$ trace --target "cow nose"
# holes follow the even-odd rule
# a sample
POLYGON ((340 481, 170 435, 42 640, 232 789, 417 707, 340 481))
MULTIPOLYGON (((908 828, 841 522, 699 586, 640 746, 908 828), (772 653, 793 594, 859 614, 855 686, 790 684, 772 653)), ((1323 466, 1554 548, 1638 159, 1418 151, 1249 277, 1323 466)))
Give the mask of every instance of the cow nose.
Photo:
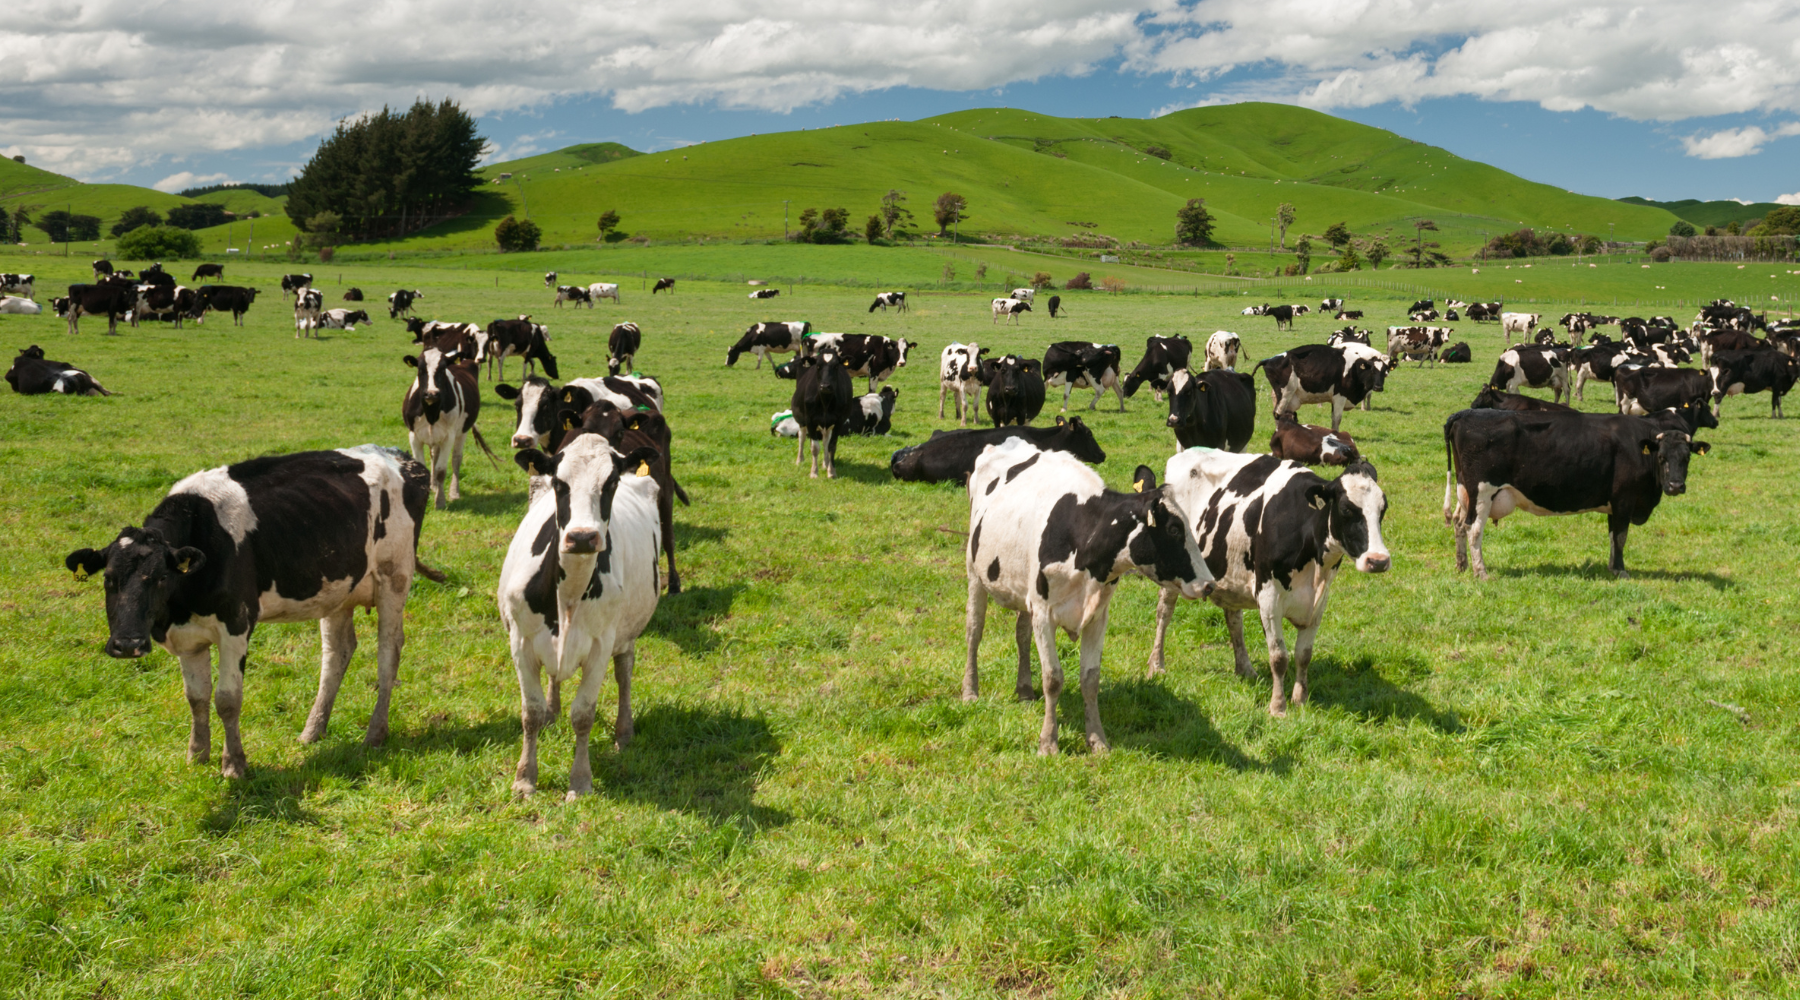
POLYGON ((1379 573, 1387 571, 1391 564, 1391 558, 1386 552, 1378 553, 1370 552, 1363 555, 1358 561, 1358 569, 1363 572, 1374 573, 1379 573))
POLYGON ((1215 588, 1215 581, 1200 581, 1196 580, 1185 582, 1181 587, 1183 595, 1189 599, 1197 600, 1209 597, 1215 588))
POLYGON ((563 548, 565 552, 573 554, 592 554, 598 551, 599 533, 597 529, 589 528, 571 529, 565 533, 563 548))
POLYGON ((1167 427, 1176 427, 1178 424, 1178 417, 1174 414, 1170 414, 1165 421, 1167 427))
POLYGON ((514 448, 525 448, 533 446, 536 442, 535 436, 524 434, 516 434, 511 438, 511 443, 514 448))
POLYGON ((1685 493, 1685 481, 1670 481, 1665 488, 1666 494, 1670 496, 1677 496, 1685 493))
POLYGON ((115 658, 140 658, 148 653, 150 644, 146 638, 126 638, 112 637, 108 642, 105 648, 108 655, 115 658))

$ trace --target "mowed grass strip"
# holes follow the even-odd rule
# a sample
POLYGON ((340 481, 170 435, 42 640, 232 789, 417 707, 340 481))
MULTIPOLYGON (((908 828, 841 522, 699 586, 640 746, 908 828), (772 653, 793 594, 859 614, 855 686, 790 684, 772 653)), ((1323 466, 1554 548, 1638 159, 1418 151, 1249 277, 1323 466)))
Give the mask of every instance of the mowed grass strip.
MULTIPOLYGON (((39 343, 119 393, 108 400, 4 396, 0 420, 0 984, 12 996, 1089 996, 1598 996, 1783 994, 1796 978, 1796 619, 1792 431, 1758 397, 1730 400, 1688 487, 1630 535, 1631 581, 1610 578, 1603 518, 1511 516, 1488 534, 1489 583, 1455 574, 1444 500, 1443 418, 1473 397, 1499 349, 1497 328, 1464 326, 1474 365, 1397 370, 1373 408, 1343 422, 1381 472, 1393 571, 1340 577, 1313 664, 1313 703, 1278 721, 1267 716, 1268 680, 1237 681, 1219 611, 1184 603, 1170 641, 1170 674, 1144 680, 1156 591, 1128 579, 1114 602, 1100 703, 1114 752, 1092 756, 1069 725, 1058 758, 1034 754, 1040 706, 1013 702, 1003 682, 971 705, 961 703, 966 497, 953 487, 893 483, 886 456, 936 429, 936 353, 952 338, 1038 355, 1054 339, 1119 342, 1132 365, 1147 334, 1241 332, 1246 366, 1336 325, 1309 315, 1291 335, 1217 297, 1082 294, 1070 319, 993 326, 984 293, 912 295, 909 315, 867 314, 868 290, 816 287, 752 304, 741 285, 683 282, 676 297, 626 292, 623 306, 553 310, 539 274, 344 266, 342 279, 371 293, 421 287, 425 317, 479 322, 528 312, 547 324, 565 375, 601 373, 609 325, 630 318, 645 330, 638 367, 666 385, 676 474, 695 501, 675 514, 685 593, 665 599, 638 649, 636 742, 618 754, 596 733, 596 796, 565 806, 570 728, 546 730, 540 795, 520 803, 507 792, 519 746, 517 689, 492 589, 524 504, 524 475, 468 451, 461 502, 427 517, 421 553, 450 583, 416 585, 389 745, 366 751, 359 736, 374 694, 372 618, 323 744, 295 742, 317 682, 318 631, 309 625, 262 626, 251 646, 243 727, 252 775, 235 784, 183 759, 188 716, 174 659, 108 660, 99 581, 73 584, 60 560, 140 520, 181 475, 257 454, 406 439, 398 415, 412 347, 396 322, 296 341, 271 266, 234 264, 235 279, 266 289, 246 323, 66 334, 54 316, 0 318, 8 349, 39 343), (844 441, 838 481, 810 481, 767 427, 792 387, 723 354, 749 321, 786 318, 916 339, 891 437, 844 441)), ((1109 454, 1101 475, 1123 489, 1140 461, 1160 470, 1175 445, 1146 389, 1121 414, 1072 396, 1109 454)), ((1013 669, 1010 616, 995 611, 981 665, 990 679, 1013 669)), ((487 439, 503 444, 512 418, 483 382, 487 439)), ((1400 321, 1406 301, 1369 299, 1369 326, 1400 321)), ((42 286, 84 278, 87 262, 37 268, 42 286)), ((1072 687, 1059 711, 1080 719, 1072 687)))

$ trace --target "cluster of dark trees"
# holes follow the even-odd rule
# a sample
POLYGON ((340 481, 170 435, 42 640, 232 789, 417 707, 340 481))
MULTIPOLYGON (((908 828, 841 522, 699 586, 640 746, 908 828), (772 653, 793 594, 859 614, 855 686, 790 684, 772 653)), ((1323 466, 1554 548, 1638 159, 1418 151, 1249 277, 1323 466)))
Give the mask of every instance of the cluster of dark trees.
POLYGON ((31 224, 46 233, 52 243, 96 240, 100 238, 102 219, 91 215, 72 213, 65 210, 53 210, 42 214, 31 224))
POLYGON ((1492 237, 1482 250, 1485 259, 1503 259, 1545 256, 1563 256, 1576 253, 1597 253, 1602 242, 1598 236, 1577 234, 1573 236, 1561 233, 1539 234, 1530 227, 1492 237))
POLYGON ((288 193, 292 183, 265 184, 242 182, 231 182, 190 188, 177 192, 177 197, 188 198, 195 198, 208 194, 225 191, 242 190, 254 191, 267 197, 277 198, 288 193))
POLYGON ((450 99, 434 104, 421 100, 400 114, 385 107, 378 113, 340 122, 332 136, 326 139, 290 185, 286 213, 303 230, 313 231, 308 222, 328 212, 338 217, 337 236, 350 239, 399 236, 465 211, 480 180, 474 172, 486 143, 473 118, 450 99))

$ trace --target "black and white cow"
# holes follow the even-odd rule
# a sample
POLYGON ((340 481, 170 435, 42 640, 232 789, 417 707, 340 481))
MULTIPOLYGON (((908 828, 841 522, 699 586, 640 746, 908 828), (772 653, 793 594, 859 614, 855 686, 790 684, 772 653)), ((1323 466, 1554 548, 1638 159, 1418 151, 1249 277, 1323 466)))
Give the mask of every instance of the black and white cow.
POLYGON ((1119 381, 1122 353, 1118 346, 1071 341, 1052 344, 1047 350, 1043 366, 1046 388, 1064 387, 1065 396, 1061 411, 1066 412, 1069 395, 1075 389, 1093 389, 1096 393, 1088 408, 1093 411, 1104 392, 1110 388, 1118 399, 1120 412, 1124 412, 1124 397, 1119 381))
POLYGON ((1220 330, 1209 336, 1205 349, 1204 370, 1220 369, 1234 370, 1241 350, 1241 340, 1237 334, 1227 331, 1220 330))
MULTIPOLYGON (((1407 312, 1409 313, 1432 309, 1436 308, 1436 300, 1428 299, 1416 301, 1408 307, 1407 312)), ((1455 300, 1447 300, 1447 307, 1455 307, 1468 304, 1459 302, 1455 300)))
POLYGON ((182 329, 186 319, 198 319, 201 312, 198 295, 194 290, 183 286, 141 285, 136 289, 137 301, 132 316, 131 325, 136 327, 143 318, 163 321, 172 320, 176 329, 182 329))
POLYGON ((1030 646, 1035 643, 1040 662, 1044 716, 1037 752, 1045 755, 1058 753, 1057 706, 1064 680, 1056 639, 1059 628, 1081 643, 1079 683, 1084 701, 1086 743, 1092 752, 1109 750, 1098 709, 1100 671, 1110 601, 1122 577, 1136 573, 1175 593, 1197 600, 1210 592, 1211 575, 1184 523, 1187 518, 1180 504, 1160 488, 1133 493, 1110 492, 1097 474, 1067 453, 1040 450, 1016 437, 987 450, 977 461, 969 482, 971 513, 965 564, 968 582, 966 625, 967 660, 962 693, 965 702, 978 699, 980 646, 989 601, 1018 614, 1015 635, 1020 660, 1014 695, 1023 701, 1034 698, 1030 680, 1030 646))
POLYGON ((1522 343, 1531 342, 1533 329, 1538 325, 1541 315, 1533 313, 1506 312, 1501 314, 1500 319, 1507 344, 1511 345, 1513 334, 1518 334, 1522 343))
POLYGON ((1644 525, 1663 497, 1684 494, 1690 454, 1706 454, 1710 445, 1692 438, 1680 416, 1668 410, 1648 418, 1623 415, 1556 412, 1516 412, 1484 409, 1458 411, 1444 426, 1447 466, 1444 518, 1455 530, 1458 571, 1468 569, 1471 548, 1477 578, 1488 578, 1481 545, 1484 527, 1519 508, 1540 516, 1592 512, 1607 513, 1612 544, 1609 568, 1620 578, 1628 576, 1622 557, 1630 525, 1644 525))
POLYGON ((954 393, 959 425, 966 425, 969 414, 979 410, 982 384, 978 377, 983 354, 987 354, 990 348, 982 348, 974 343, 965 344, 953 342, 944 348, 940 356, 940 408, 939 419, 944 419, 945 396, 954 393))
POLYGON ((1035 302, 1035 288, 1026 286, 1013 289, 1007 294, 1010 298, 1028 303, 1035 302))
POLYGON ((828 350, 837 354, 852 376, 869 379, 869 392, 876 392, 880 383, 894 375, 898 368, 905 366, 908 353, 913 345, 903 338, 890 338, 878 335, 831 333, 807 334, 803 339, 801 351, 803 355, 812 355, 828 350))
POLYGON ((114 273, 114 268, 109 259, 97 259, 92 262, 91 269, 96 282, 114 273))
POLYGON ((991 306, 993 321, 997 323, 1003 318, 1010 318, 1014 325, 1018 324, 1021 313, 1031 311, 1031 306, 1028 302, 1009 297, 993 298, 991 306))
POLYGON ((1293 416, 1284 414, 1276 417, 1276 430, 1271 438, 1270 453, 1276 457, 1308 465, 1348 465, 1361 457, 1353 439, 1345 432, 1332 432, 1321 426, 1300 424, 1293 416))
POLYGON ((1414 323, 1427 323, 1435 321, 1442 318, 1436 309, 1417 311, 1410 314, 1409 319, 1414 323))
MULTIPOLYGON (((159 261, 142 270, 137 279, 138 284, 154 284, 174 287, 177 283, 174 277, 166 272, 159 261)), ((124 278, 130 278, 130 271, 117 271, 114 275, 124 278)))
POLYGON ((308 287, 295 290, 294 318, 297 337, 308 336, 316 338, 324 300, 323 295, 319 290, 308 287))
POLYGON ((1372 346, 1372 339, 1371 332, 1351 326, 1347 326, 1330 334, 1327 342, 1328 346, 1337 347, 1352 343, 1367 346, 1372 346))
POLYGON ((1717 417, 1707 406, 1713 386, 1708 373, 1696 370, 1645 366, 1620 370, 1614 378, 1615 400, 1620 413, 1636 416, 1650 416, 1671 409, 1677 411, 1686 423, 1689 434, 1702 427, 1717 428, 1717 417))
MULTIPOLYGON (((1335 314, 1334 319, 1338 321, 1358 321, 1363 319, 1365 314, 1363 310, 1341 310, 1335 314)), ((1456 317, 1453 311, 1447 318, 1454 320, 1456 317)))
POLYGON ((673 532, 673 503, 677 498, 685 506, 690 505, 689 498, 673 476, 671 466, 672 433, 664 416, 654 408, 643 406, 622 409, 609 399, 600 399, 578 414, 568 409, 560 410, 561 422, 567 429, 558 449, 576 440, 582 432, 596 433, 608 439, 618 451, 628 453, 646 446, 655 452, 655 457, 646 459, 650 475, 658 485, 657 504, 663 547, 668 563, 667 587, 670 594, 681 593, 681 584, 676 562, 673 532))
POLYGON ((577 378, 560 388, 540 377, 528 376, 516 387, 504 383, 494 386, 495 395, 514 403, 516 428, 509 442, 514 449, 533 448, 553 452, 557 450, 567 431, 558 415, 571 411, 577 415, 584 413, 597 402, 606 401, 625 413, 635 412, 640 407, 661 412, 662 395, 660 385, 647 378, 610 377, 599 379, 577 378))
POLYGON ((544 277, 544 284, 546 288, 554 288, 559 274, 555 271, 547 271, 544 277))
POLYGON ((259 289, 238 286, 204 285, 198 291, 202 314, 209 311, 230 312, 236 326, 243 326, 243 317, 254 302, 259 289))
POLYGON ((409 444, 415 461, 427 465, 427 449, 430 449, 430 487, 437 509, 446 509, 447 501, 460 499, 460 473, 465 435, 473 433, 479 447, 493 457, 475 426, 479 413, 478 369, 474 361, 455 359, 434 347, 422 351, 420 356, 407 355, 402 360, 417 371, 403 398, 402 418, 409 434, 409 444))
POLYGON ((1566 329, 1570 342, 1577 347, 1581 346, 1584 338, 1595 326, 1595 319, 1590 314, 1582 313, 1570 313, 1563 316, 1559 322, 1566 329))
POLYGON ((1336 313, 1342 311, 1345 301, 1343 298, 1326 298, 1321 301, 1320 310, 1321 313, 1336 313))
POLYGON ((934 431, 926 442, 893 452, 889 469, 897 480, 932 483, 953 482, 960 486, 966 484, 978 458, 989 445, 997 445, 1014 438, 1021 438, 1040 450, 1065 452, 1084 462, 1095 464, 1104 463, 1106 455, 1080 417, 1065 420, 1058 416, 1054 425, 1046 427, 1015 426, 949 431, 934 431))
POLYGON ((1761 350, 1737 351, 1720 350, 1713 353, 1707 373, 1711 379, 1711 410, 1716 417, 1723 399, 1727 396, 1768 391, 1771 395, 1771 418, 1783 418, 1782 399, 1793 388, 1800 371, 1800 361, 1782 352, 1761 350))
POLYGON ((1445 348, 1440 354, 1440 360, 1444 363, 1472 363, 1472 350, 1466 342, 1459 342, 1445 348))
POLYGON ((32 345, 19 353, 4 377, 14 392, 25 395, 52 393, 87 396, 108 396, 112 395, 86 372, 68 363, 46 359, 42 347, 32 345))
POLYGON ((1503 302, 1497 301, 1493 302, 1482 302, 1468 303, 1464 312, 1465 318, 1471 322, 1490 321, 1500 321, 1503 309, 1503 302))
POLYGON ((898 389, 888 385, 878 393, 871 393, 856 397, 855 402, 838 431, 839 435, 884 436, 890 433, 892 415, 897 401, 898 389))
POLYGON ((298 290, 310 287, 313 280, 313 274, 291 274, 281 276, 281 287, 284 298, 294 293, 298 290))
POLYGON ((35 288, 34 281, 34 275, 18 273, 0 273, 0 294, 11 295, 27 298, 33 297, 35 288))
POLYGON ((342 300, 344 301, 361 302, 366 300, 363 291, 357 287, 351 287, 345 291, 342 300))
POLYGON ((1248 306, 1241 310, 1241 315, 1248 316, 1257 316, 1266 315, 1268 311, 1271 307, 1266 303, 1259 305, 1254 305, 1248 306))
POLYGON ((1702 368, 1710 367, 1712 354, 1716 351, 1727 350, 1766 350, 1775 348, 1775 342, 1770 339, 1759 338, 1749 332, 1734 330, 1708 332, 1699 338, 1699 346, 1702 368))
POLYGON ((497 381, 504 379, 504 362, 508 357, 522 358, 522 377, 529 377, 540 363, 550 379, 560 378, 557 363, 547 346, 548 334, 545 325, 533 323, 529 315, 522 315, 515 319, 496 319, 486 326, 484 342, 480 345, 478 357, 490 364, 490 377, 497 381))
POLYGON ((1271 387, 1274 412, 1296 414, 1299 406, 1312 403, 1326 403, 1332 407, 1332 431, 1339 430, 1343 409, 1363 402, 1384 388, 1388 362, 1382 353, 1364 345, 1346 344, 1336 348, 1326 345, 1303 345, 1259 362, 1251 370, 1263 369, 1271 387))
POLYGON ((412 315, 414 302, 424 297, 423 291, 415 289, 399 289, 388 296, 390 319, 396 319, 405 315, 412 315))
POLYGON ((371 322, 371 318, 365 310, 352 310, 338 308, 321 311, 318 322, 320 328, 354 331, 356 324, 360 323, 366 325, 371 322))
POLYGON ((1138 388, 1147 382, 1151 385, 1154 399, 1160 403, 1170 379, 1175 372, 1189 367, 1193 349, 1188 338, 1180 335, 1170 336, 1152 335, 1146 339, 1145 353, 1135 368, 1123 381, 1123 393, 1128 398, 1134 395, 1138 388))
POLYGON ((1568 367, 1573 371, 1575 379, 1575 395, 1578 400, 1584 400, 1584 389, 1587 381, 1596 381, 1612 384, 1619 369, 1630 366, 1633 355, 1620 345, 1597 343, 1590 346, 1575 349, 1568 354, 1568 367))
POLYGON ((559 411, 571 409, 582 413, 596 401, 609 400, 623 411, 643 406, 661 412, 664 408, 664 392, 659 382, 653 377, 638 375, 597 378, 576 378, 569 380, 557 394, 559 411))
POLYGON ((901 312, 909 311, 906 296, 906 292, 902 291, 878 293, 868 310, 871 314, 877 308, 882 309, 885 313, 890 306, 901 312))
POLYGON ((595 282, 588 285, 586 289, 590 308, 600 299, 610 299, 617 304, 623 304, 620 295, 620 287, 617 283, 595 282))
POLYGON ((1010 354, 997 359, 986 359, 983 363, 983 374, 986 378, 987 391, 986 408, 996 427, 1010 424, 1027 424, 1041 412, 1046 390, 1041 365, 1037 360, 1010 354))
POLYGON ((775 298, 780 295, 780 289, 776 288, 761 288, 748 293, 748 298, 752 300, 763 300, 775 298))
POLYGON ((667 290, 674 294, 676 283, 676 279, 669 277, 660 277, 652 287, 651 294, 654 295, 662 291, 667 290))
POLYGON ((746 352, 756 355, 758 371, 762 367, 764 360, 771 354, 799 352, 803 349, 805 336, 812 331, 811 322, 759 322, 751 325, 733 346, 728 350, 727 365, 734 366, 739 358, 746 352))
POLYGON ((1221 370, 1208 370, 1197 375, 1187 370, 1180 370, 1171 377, 1169 385, 1169 411, 1165 424, 1174 432, 1180 448, 1200 446, 1241 451, 1254 432, 1255 408, 1254 378, 1252 374, 1221 370))
POLYGON ((1445 327, 1413 326, 1411 327, 1388 327, 1388 354, 1390 361, 1396 363, 1403 357, 1414 359, 1421 368, 1426 361, 1437 362, 1439 353, 1453 330, 1445 327))
MULTIPOLYGON (((1232 641, 1236 674, 1247 679, 1256 677, 1244 640, 1243 611, 1258 610, 1266 640, 1272 684, 1269 714, 1283 716, 1290 702, 1286 668, 1293 666, 1292 704, 1306 703, 1309 692, 1308 670, 1315 638, 1323 619, 1331 584, 1347 559, 1361 573, 1382 573, 1392 564, 1380 530, 1387 505, 1375 468, 1361 459, 1349 464, 1337 479, 1327 481, 1302 465, 1270 455, 1245 455, 1194 449, 1177 454, 1166 462, 1164 490, 1188 513, 1184 522, 1215 580, 1209 599, 1222 609, 1232 641), (1297 629, 1291 658, 1283 637, 1284 620, 1297 629)), ((1163 672, 1166 634, 1180 596, 1165 588, 1159 604, 1149 669, 1152 676, 1163 672)), ((1153 471, 1140 465, 1134 478, 1146 490, 1156 485, 1153 471)))
POLYGON ((851 377, 847 367, 834 352, 828 350, 797 360, 801 368, 790 403, 792 415, 801 430, 795 463, 797 466, 805 455, 808 439, 814 444, 810 477, 817 479, 822 451, 827 478, 835 478, 835 452, 839 430, 857 404, 851 377))
POLYGON ((178 481, 139 527, 126 527, 104 550, 79 549, 64 561, 78 579, 104 571, 109 638, 104 649, 112 658, 141 658, 155 643, 178 657, 191 717, 188 762, 203 762, 211 752, 210 700, 225 731, 221 772, 240 779, 248 769, 239 729, 246 658, 253 631, 259 623, 321 621, 320 687, 300 738, 308 744, 322 739, 356 641, 353 614, 358 606, 378 609, 377 695, 364 743, 378 746, 389 732, 389 707, 404 642, 404 608, 415 571, 441 582, 442 576, 417 562, 416 547, 426 508, 427 472, 398 450, 366 445, 353 448, 261 457, 196 473, 178 481), (218 648, 216 689, 210 655, 218 648))
POLYGON ((552 457, 532 448, 514 456, 522 469, 550 483, 533 500, 507 551, 496 598, 507 632, 520 688, 523 745, 512 788, 521 797, 536 792, 538 736, 560 709, 544 697, 543 678, 547 673, 554 691, 579 674, 579 684, 569 710, 575 745, 567 796, 570 800, 592 792, 589 740, 608 660, 618 687, 614 746, 626 747, 634 733, 630 696, 636 639, 648 625, 660 600, 656 563, 661 531, 656 509, 658 486, 643 467, 656 450, 643 447, 621 454, 604 435, 583 432, 552 457))
POLYGON ((635 363, 635 355, 641 347, 642 337, 640 328, 633 322, 623 322, 615 325, 609 334, 607 363, 609 375, 617 376, 623 371, 629 373, 635 363))
POLYGON ((1567 388, 1567 361, 1561 352, 1555 348, 1536 345, 1521 345, 1507 349, 1498 359, 1489 384, 1502 391, 1512 392, 1522 387, 1535 389, 1550 388, 1553 392, 1553 401, 1559 402, 1567 388))
POLYGON ((108 320, 108 335, 116 335, 118 321, 131 315, 137 302, 136 287, 128 282, 123 284, 70 285, 68 297, 55 300, 58 312, 67 322, 67 332, 72 335, 79 333, 78 322, 82 316, 106 316, 108 320))
POLYGON ((1491 385, 1485 385, 1469 405, 1469 409, 1494 409, 1518 411, 1554 411, 1577 412, 1573 406, 1547 401, 1517 393, 1505 392, 1491 385))
POLYGON ((1266 315, 1275 319, 1278 331, 1284 328, 1291 330, 1296 317, 1306 314, 1310 309, 1304 305, 1279 305, 1266 308, 1262 315, 1266 315))
POLYGON ((592 300, 586 288, 582 286, 556 286, 556 295, 552 303, 554 307, 561 308, 564 302, 572 303, 577 307, 586 303, 592 309, 593 305, 592 300))

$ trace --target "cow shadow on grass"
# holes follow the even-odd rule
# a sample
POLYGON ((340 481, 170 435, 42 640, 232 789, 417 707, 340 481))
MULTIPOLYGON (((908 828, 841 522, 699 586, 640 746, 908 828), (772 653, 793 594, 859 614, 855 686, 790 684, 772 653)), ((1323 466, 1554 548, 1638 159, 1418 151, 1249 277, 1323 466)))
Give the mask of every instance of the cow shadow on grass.
MULTIPOLYGON (((1176 694, 1160 681, 1136 678, 1103 685, 1101 696, 1102 718, 1110 744, 1119 749, 1130 749, 1168 758, 1212 762, 1241 772, 1275 770, 1274 766, 1250 757, 1226 740, 1196 702, 1176 694)), ((1065 695, 1058 707, 1065 726, 1079 735, 1085 722, 1078 683, 1065 685, 1065 695)))
POLYGON ((728 614, 736 597, 748 587, 745 582, 733 582, 722 587, 685 587, 680 594, 664 595, 644 633, 673 642, 687 655, 701 655, 717 650, 723 639, 711 626, 728 614))
POLYGON ((761 773, 781 755, 781 744, 763 717, 728 708, 657 703, 634 719, 635 735, 630 745, 618 753, 595 754, 595 790, 615 800, 651 804, 658 808, 689 813, 718 826, 735 825, 749 833, 785 825, 792 818, 789 813, 753 802, 761 773))
MULTIPOLYGON (((1454 712, 1440 709, 1421 696, 1409 691, 1383 676, 1372 656, 1362 655, 1346 661, 1331 654, 1313 659, 1309 672, 1309 701, 1316 706, 1333 708, 1353 714, 1368 722, 1419 721, 1444 734, 1460 734, 1466 728, 1454 712)), ((1402 665, 1402 671, 1424 670, 1422 660, 1413 667, 1402 665)))
POLYGON ((835 470, 838 478, 851 480, 861 483, 878 485, 894 481, 892 474, 887 466, 853 461, 840 456, 835 463, 835 470))
MULTIPOLYGON (((1490 567, 1490 574, 1505 577, 1560 577, 1577 578, 1599 582, 1612 582, 1617 579, 1608 566, 1594 559, 1578 565, 1561 565, 1541 564, 1529 567, 1490 567)), ((1701 582, 1721 592, 1736 586, 1735 581, 1709 572, 1628 568, 1632 580, 1658 580, 1672 582, 1701 582)))
POLYGON ((527 495, 525 489, 510 489, 494 492, 465 492, 460 499, 451 502, 448 510, 488 517, 504 516, 516 519, 522 517, 528 508, 527 495))
POLYGON ((718 542, 731 535, 731 528, 685 523, 677 516, 674 525, 674 540, 677 551, 684 551, 699 543, 718 542))

